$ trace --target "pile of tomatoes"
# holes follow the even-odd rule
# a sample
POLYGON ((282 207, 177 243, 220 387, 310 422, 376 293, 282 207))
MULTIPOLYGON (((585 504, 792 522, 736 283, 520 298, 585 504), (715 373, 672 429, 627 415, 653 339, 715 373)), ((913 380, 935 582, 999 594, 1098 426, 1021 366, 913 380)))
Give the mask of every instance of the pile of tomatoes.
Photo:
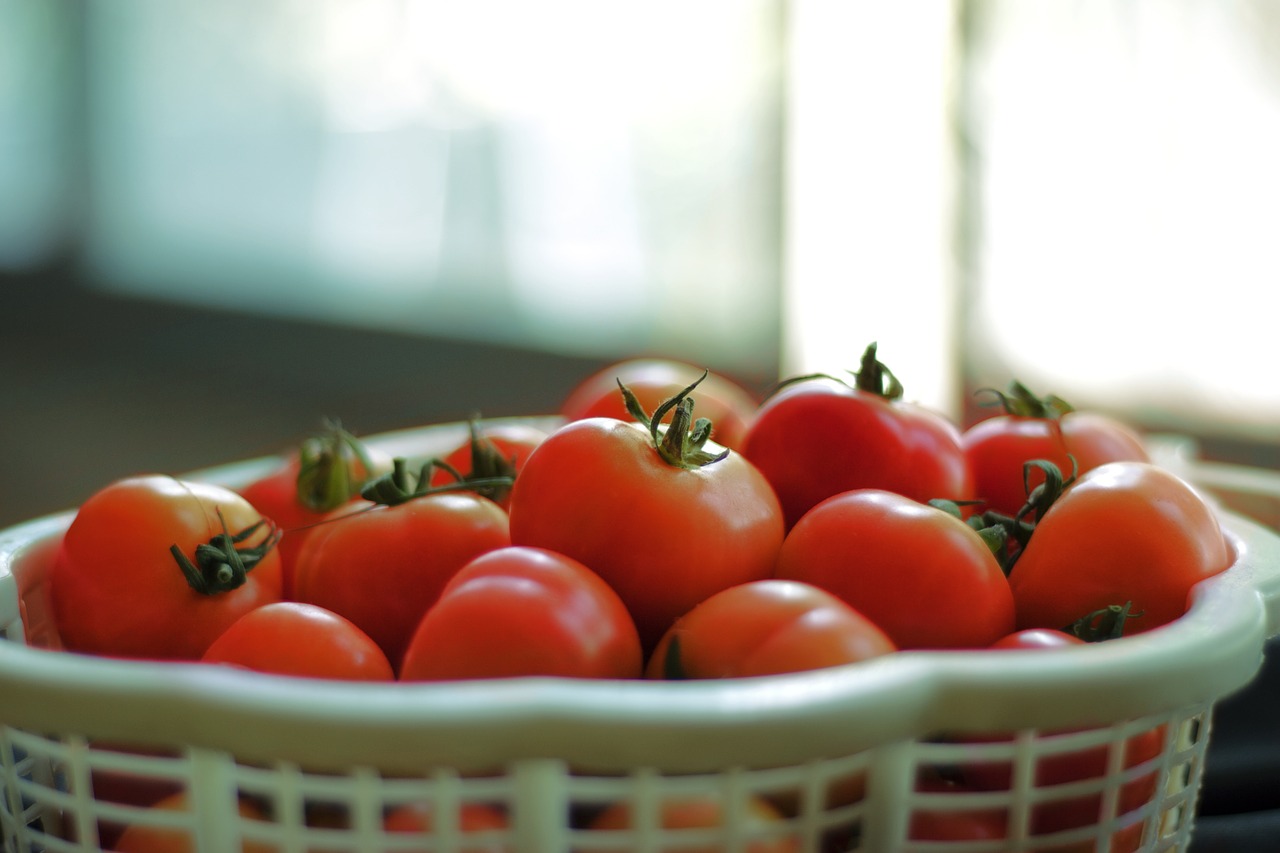
POLYGON ((71 651, 131 658, 204 661, 281 674, 339 679, 428 681, 538 675, 590 678, 716 678, 768 674, 845 664, 907 649, 981 649, 1013 643, 1044 644, 1046 634, 1091 639, 1150 630, 1183 614, 1192 585, 1227 568, 1233 556, 1213 511, 1192 488, 1148 459, 1139 436, 1120 422, 1033 394, 1017 382, 992 395, 999 409, 966 429, 909 401, 872 344, 849 376, 796 376, 761 401, 729 380, 675 361, 633 359, 586 379, 567 396, 554 429, 517 421, 472 422, 469 438, 448 455, 427 460, 390 459, 335 425, 307 441, 271 472, 237 490, 158 474, 113 482, 83 502, 65 535, 49 579, 61 640, 71 651))

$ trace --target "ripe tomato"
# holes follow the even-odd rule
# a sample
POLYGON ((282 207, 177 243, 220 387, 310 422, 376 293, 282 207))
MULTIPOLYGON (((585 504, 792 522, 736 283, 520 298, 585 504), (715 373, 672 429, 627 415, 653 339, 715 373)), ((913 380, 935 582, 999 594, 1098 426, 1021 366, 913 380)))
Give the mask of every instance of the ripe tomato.
POLYGON ((623 601, 601 578, 577 560, 543 549, 513 546, 485 553, 458 570, 422 619, 408 647, 401 670, 401 680, 447 680, 538 675, 583 678, 633 679, 641 676, 642 658, 638 634, 623 601))
MULTIPOLYGON (((692 796, 666 800, 659 805, 657 818, 663 831, 670 832, 673 836, 681 830, 716 829, 726 826, 725 804, 721 798, 712 795, 692 796)), ((782 820, 782 816, 771 804, 757 797, 750 797, 746 802, 743 831, 751 838, 741 849, 748 853, 797 853, 801 849, 799 837, 793 833, 768 833, 769 826, 782 820)), ((633 830, 631 809, 628 803, 620 802, 606 808, 588 827, 595 832, 633 830)), ((656 853, 676 853, 716 853, 728 849, 726 841, 697 846, 672 836, 671 841, 652 848, 656 853)), ((635 844, 621 848, 613 844, 601 844, 598 853, 608 850, 635 849, 635 844)))
MULTIPOLYGON (((652 358, 627 360, 603 369, 580 383, 561 405, 560 413, 569 421, 595 417, 607 417, 628 421, 632 419, 620 393, 619 383, 629 387, 646 411, 651 411, 699 378, 703 370, 686 363, 674 360, 652 358)), ((709 418, 714 425, 713 440, 723 447, 738 449, 759 401, 753 394, 733 381, 716 374, 709 374, 698 388, 695 416, 709 418)))
MULTIPOLYGON (((183 829, 136 824, 130 824, 121 834, 112 849, 120 853, 194 853, 197 848, 192 834, 183 829)), ((152 806, 152 810, 185 812, 190 810, 189 798, 185 791, 165 798, 152 806)), ((239 803, 239 814, 242 819, 263 821, 267 819, 262 810, 243 798, 239 803)), ((275 844, 255 841, 245 841, 239 848, 242 853, 278 853, 279 849, 275 844)))
POLYGON ((202 657, 203 662, 234 665, 261 672, 305 677, 362 681, 391 681, 395 677, 385 654, 368 635, 347 619, 318 606, 297 602, 277 602, 260 607, 243 615, 213 642, 202 657))
MULTIPOLYGON (((424 803, 411 803, 392 809, 384 819, 384 829, 390 833, 429 835, 436 830, 434 809, 424 803)), ((467 834, 493 831, 498 832, 508 830, 508 820, 500 810, 487 805, 476 803, 464 803, 458 808, 457 825, 459 833, 467 834)), ((508 853, 514 846, 493 841, 481 843, 468 839, 461 839, 460 853, 508 853)), ((419 848, 423 853, 440 849, 434 846, 419 848)), ((406 853, 416 853, 415 849, 396 847, 406 853)))
POLYGON ((711 594, 736 584, 770 576, 783 533, 781 511, 775 496, 762 475, 737 453, 701 444, 690 432, 691 408, 686 396, 673 406, 677 413, 664 432, 656 420, 647 425, 608 418, 590 418, 569 423, 552 433, 530 456, 512 491, 510 509, 512 543, 549 549, 577 559, 602 576, 621 595, 636 623, 644 648, 649 651, 676 619, 711 594))
POLYGON ((1013 594, 995 556, 975 530, 947 512, 888 491, 864 489, 841 493, 822 502, 803 516, 786 537, 778 557, 776 576, 811 583, 835 594, 881 628, 902 649, 983 648, 1014 629, 1013 594))
POLYGON ((329 513, 357 498, 362 488, 370 479, 389 470, 392 462, 383 452, 367 447, 352 435, 336 425, 327 425, 324 431, 306 440, 273 470, 238 490, 261 514, 273 520, 281 530, 282 536, 277 548, 280 555, 284 598, 293 596, 293 576, 297 553, 312 527, 329 513))
POLYGON ((1090 613, 1130 601, 1133 616, 1124 623, 1124 634, 1137 633, 1169 622, 1184 614, 1193 585, 1228 568, 1232 556, 1214 511, 1192 488, 1175 475, 1155 465, 1142 462, 1112 462, 1091 470, 1069 486, 1041 517, 1011 572, 1010 581, 1016 602, 1019 627, 1063 628, 1090 613))
POLYGON ((222 631, 245 612, 281 598, 280 565, 272 526, 245 499, 223 487, 160 475, 148 475, 119 480, 96 492, 80 507, 65 534, 50 571, 51 597, 55 620, 64 646, 74 651, 125 657, 196 660, 222 631))
POLYGON ((841 492, 862 488, 884 489, 925 502, 935 499, 968 501, 973 495, 972 475, 960 443, 960 430, 944 416, 902 400, 902 387, 877 357, 874 343, 866 350, 854 387, 832 377, 810 377, 793 380, 761 405, 742 445, 742 453, 766 476, 782 503, 788 528, 794 525, 804 513, 824 499, 841 492))
MULTIPOLYGON (((546 437, 546 432, 531 425, 514 422, 478 425, 472 421, 469 440, 444 456, 442 461, 446 467, 436 467, 431 480, 431 486, 444 486, 459 480, 454 471, 465 481, 516 477, 530 454, 546 437)), ((481 485, 474 486, 474 491, 505 508, 509 505, 510 485, 481 485)))
POLYGON ((323 607, 351 620, 380 646, 396 669, 417 625, 454 573, 475 556, 510 544, 506 513, 492 501, 466 491, 421 495, 392 506, 363 501, 354 510, 340 509, 310 536, 301 551, 296 565, 295 598, 323 607))
MULTIPOLYGON (((1005 809, 997 807, 985 808, 963 807, 959 805, 939 803, 937 807, 914 807, 909 820, 908 835, 911 840, 926 841, 1001 840, 1007 837, 1008 814, 1005 809)), ((970 789, 953 781, 927 774, 917 782, 917 791, 931 794, 944 794, 962 797, 975 793, 975 789, 970 789)))
POLYGON ((1000 395, 1004 413, 976 422, 962 433, 962 445, 974 475, 975 493, 989 509, 1009 515, 1016 515, 1024 504, 1029 490, 1043 482, 1043 473, 1035 468, 1024 470, 1026 462, 1037 459, 1048 460, 1069 476, 1073 468, 1079 475, 1109 461, 1150 461, 1140 436, 1127 425, 1099 413, 1075 410, 1057 397, 1038 398, 1022 385, 1014 381, 1006 393, 1000 395))
POLYGON ((990 648, 996 650, 1018 649, 1031 650, 1046 650, 1085 644, 1084 640, 1068 632, 1055 629, 1041 628, 1030 628, 1012 633, 991 644, 990 648))
POLYGON ((648 678, 724 678, 763 675, 809 670, 866 660, 895 651, 893 643, 883 631, 836 596, 810 584, 778 579, 766 579, 740 584, 712 595, 676 621, 659 643, 649 661, 646 672, 648 678))

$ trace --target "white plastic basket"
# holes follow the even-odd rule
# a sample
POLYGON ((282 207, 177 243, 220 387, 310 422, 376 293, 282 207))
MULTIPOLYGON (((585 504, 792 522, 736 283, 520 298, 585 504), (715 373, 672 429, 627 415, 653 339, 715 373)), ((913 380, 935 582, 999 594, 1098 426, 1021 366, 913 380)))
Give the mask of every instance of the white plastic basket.
MULTIPOLYGON (((187 838, 176 850, 229 853, 243 849, 291 851, 556 851, 761 850, 770 839, 789 839, 797 851, 1184 850, 1189 844, 1214 703, 1254 678, 1265 639, 1280 631, 1280 539, 1263 526, 1225 509, 1222 514, 1238 559, 1229 571, 1198 586, 1188 615, 1148 634, 1052 654, 1052 666, 1038 653, 906 652, 847 667, 769 678, 675 683, 524 679, 446 684, 348 684, 281 678, 206 666, 98 659, 59 651, 44 588, 45 572, 70 513, 39 519, 0 532, 0 785, 0 833, 8 853, 105 850, 122 823, 173 827, 187 838), (993 812, 1001 815, 1004 839, 935 842, 910 838, 923 813, 993 812), (1008 765, 1009 789, 963 794, 918 784, 924 770, 985 763, 1008 765), (1036 785, 1035 767, 1049 755, 1101 749, 1104 769, 1097 776, 1056 786, 1036 785), (665 829, 659 816, 664 801, 693 797, 715 797, 725 816, 718 828, 665 829), (1084 796, 1098 801, 1097 818, 1082 825, 1035 836, 1033 816, 1047 804, 1084 796), (383 815, 406 802, 430 805, 435 828, 415 835, 384 831, 383 815), (587 829, 590 816, 616 801, 631 806, 631 829, 605 832, 587 829), (458 815, 472 803, 491 806, 505 816, 504 828, 466 832, 458 815), (146 803, 168 790, 184 790, 195 808, 176 812, 146 808, 146 803), (1125 761, 1124 744, 1143 733, 1158 738, 1156 751, 1136 765, 1125 761), (743 818, 757 797, 777 805, 781 819, 758 824, 743 818), (1140 782, 1145 793, 1136 804, 1127 791, 1140 782), (258 808, 248 817, 237 810, 243 801, 258 808)), ((418 457, 441 453, 466 435, 464 425, 392 433, 369 441, 395 455, 418 457)), ((209 479, 234 485, 266 469, 263 460, 202 472, 209 479)), ((1194 481, 1196 464, 1184 452, 1177 464, 1194 481)))

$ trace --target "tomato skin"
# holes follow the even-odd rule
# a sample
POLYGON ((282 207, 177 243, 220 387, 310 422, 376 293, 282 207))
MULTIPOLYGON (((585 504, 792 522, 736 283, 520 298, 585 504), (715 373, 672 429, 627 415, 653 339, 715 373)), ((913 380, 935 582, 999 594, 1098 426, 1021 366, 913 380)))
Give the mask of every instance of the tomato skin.
POLYGON ((1072 634, 1060 630, 1044 628, 1030 628, 1014 632, 991 644, 990 649, 997 650, 1019 649, 1024 650, 1048 650, 1086 644, 1084 640, 1072 634))
POLYGON ((804 380, 784 388, 761 405, 742 445, 742 452, 768 479, 782 503, 788 528, 793 527, 804 513, 828 497, 853 489, 874 488, 898 493, 924 503, 932 499, 967 500, 973 496, 973 478, 961 446, 959 429, 946 418, 925 408, 852 387, 829 378, 804 380))
POLYGON ((364 501, 353 510, 338 510, 308 539, 297 559, 296 600, 321 606, 350 620, 371 637, 397 668, 417 624, 455 572, 478 555, 510 544, 506 512, 492 502, 467 491, 420 496, 394 506, 378 506, 364 501))
MULTIPOLYGON (((629 422, 633 419, 627 410, 618 382, 623 383, 634 394, 646 413, 651 413, 661 404, 698 379, 703 373, 702 369, 677 360, 652 358, 627 360, 608 367, 583 380, 562 403, 560 412, 567 420, 574 421, 594 417, 607 417, 629 422)), ((756 397, 739 384, 711 372, 698 386, 693 395, 695 402, 695 417, 708 417, 713 423, 712 440, 724 447, 738 449, 758 405, 756 397)))
POLYGON ((1043 482, 1043 472, 1033 469, 1024 476, 1024 463, 1037 459, 1051 461, 1067 476, 1071 475, 1074 459, 1076 472, 1080 475, 1109 461, 1150 461, 1141 438, 1126 425, 1097 413, 1074 410, 1058 418, 1011 415, 1000 415, 977 422, 962 433, 962 444, 974 476, 976 496, 985 502, 986 508, 1010 515, 1016 514, 1026 502, 1028 490, 1043 482))
POLYGON ((391 681, 395 676, 385 654, 377 644, 349 620, 318 606, 297 602, 285 601, 265 605, 243 615, 213 642, 202 657, 202 662, 234 665, 260 672, 305 677, 357 681, 391 681))
POLYGON ((1228 568, 1233 556, 1212 508, 1184 481, 1152 463, 1115 461, 1091 470, 1066 489, 1041 518, 1010 575, 1020 628, 1046 627, 1061 628, 1090 613, 1131 601, 1134 617, 1125 621, 1124 634, 1135 634, 1172 621, 1185 613, 1192 586, 1228 568))
POLYGON ((577 560, 543 549, 514 546, 485 553, 458 570, 420 622, 408 647, 401 670, 402 681, 496 678, 538 675, 583 678, 635 679, 641 676, 642 656, 638 634, 624 603, 606 582, 577 560))
POLYGON ((783 535, 782 513, 768 482, 737 452, 699 468, 677 468, 662 459, 645 427, 604 417, 573 421, 552 433, 529 458, 512 491, 510 510, 512 543, 554 550, 578 560, 603 577, 616 590, 633 615, 644 649, 651 649, 675 620, 711 594, 735 584, 770 576, 783 535))
POLYGON ((1013 597, 1007 581, 994 555, 975 531, 955 516, 902 495, 878 489, 861 489, 838 494, 808 511, 788 534, 779 553, 776 576, 810 583, 832 592, 884 630, 899 649, 981 648, 1011 632, 1014 627, 1013 597))
MULTIPOLYGON (((206 595, 192 589, 169 548, 175 544, 188 559, 194 560, 196 547, 227 531, 233 536, 262 521, 262 516, 244 499, 227 488, 160 475, 147 475, 114 481, 90 497, 78 510, 62 541, 50 571, 52 606, 63 644, 72 651, 133 658, 196 660, 222 631, 244 613, 281 598, 280 558, 275 548, 269 549, 238 588, 206 595)), ((263 527, 239 547, 259 545, 270 533, 263 527)))
POLYGON ((868 660, 897 650, 882 630, 834 595, 809 584, 779 579, 767 579, 740 584, 712 595, 681 617, 663 637, 649 660, 645 675, 653 680, 670 676, 667 658, 672 641, 678 642, 680 677, 689 679, 747 677, 809 670, 868 660))
MULTIPOLYGON (((510 465, 513 477, 518 475, 529 455, 547 436, 547 432, 528 424, 514 423, 485 424, 478 428, 477 438, 488 444, 496 455, 510 465)), ((472 442, 468 440, 443 456, 441 460, 464 477, 474 475, 472 442)), ((456 478, 444 468, 438 468, 433 473, 430 484, 434 487, 456 482, 456 478)), ((510 487, 495 490, 492 499, 505 509, 509 506, 510 487)))
MULTIPOLYGON (((425 803, 409 803, 392 809, 384 818, 384 829, 390 833, 429 833, 434 830, 435 818, 433 809, 425 803)), ((477 803, 464 803, 459 806, 457 820, 459 830, 467 834, 493 830, 504 830, 508 828, 508 820, 502 812, 490 806, 477 803)), ((468 841, 460 847, 460 853, 505 853, 510 850, 509 846, 494 842, 482 844, 468 841)), ((395 848, 411 853, 413 848, 395 848)), ((422 851, 438 849, 423 847, 422 851)))
MULTIPOLYGON (((665 801, 659 805, 660 826, 665 830, 672 830, 723 827, 726 819, 724 802, 714 796, 689 796, 665 801)), ((620 802, 607 808, 591 822, 590 829, 597 831, 619 831, 632 829, 631 811, 628 803, 620 802)), ((746 802, 745 829, 753 831, 781 819, 781 814, 768 802, 757 797, 749 797, 746 802)), ((800 841, 796 835, 784 834, 779 836, 748 841, 743 849, 748 853, 799 853, 800 841)), ((654 848, 660 853, 667 851, 686 853, 717 853, 727 848, 715 845, 691 846, 685 843, 654 848)), ((599 851, 621 849, 616 846, 603 846, 599 851)))
MULTIPOLYGON (((191 835, 182 830, 133 824, 125 828, 112 848, 119 853, 192 853, 196 849, 191 835)), ((157 810, 186 812, 190 809, 189 798, 185 791, 166 797, 150 807, 157 810)), ((268 817, 262 810, 243 798, 237 805, 241 819, 265 821, 268 817)), ((273 844, 255 841, 245 841, 239 849, 244 853, 278 853, 279 848, 273 844)))

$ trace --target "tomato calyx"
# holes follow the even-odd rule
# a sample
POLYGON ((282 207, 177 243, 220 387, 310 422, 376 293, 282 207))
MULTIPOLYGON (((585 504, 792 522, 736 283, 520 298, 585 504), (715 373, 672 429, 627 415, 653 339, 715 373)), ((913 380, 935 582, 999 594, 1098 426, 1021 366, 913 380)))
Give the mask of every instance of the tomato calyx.
POLYGON ((478 415, 468 420, 470 456, 470 474, 464 474, 443 460, 433 460, 433 464, 454 478, 455 483, 464 484, 480 495, 499 503, 509 494, 517 473, 517 465, 515 456, 503 456, 497 445, 480 434, 478 415))
POLYGON ((278 542, 282 534, 274 523, 264 518, 233 535, 227 529, 220 510, 218 515, 223 531, 213 536, 210 541, 196 546, 193 560, 183 553, 177 544, 171 545, 169 550, 192 589, 203 595, 212 595, 236 589, 246 582, 248 573, 263 559, 278 542), (257 545, 243 548, 237 547, 265 527, 267 534, 257 545))
POLYGON ((1061 630, 1086 642, 1099 642, 1120 638, 1128 621, 1142 616, 1144 611, 1132 612, 1132 601, 1119 605, 1112 605, 1087 614, 1061 630))
POLYGON ((328 512, 344 504, 358 493, 363 483, 352 479, 347 457, 351 454, 359 461, 365 472, 372 472, 375 466, 363 444, 336 421, 326 421, 321 432, 303 441, 299 449, 299 467, 296 483, 296 490, 299 502, 313 512, 328 512))
POLYGON ((982 388, 976 393, 993 395, 997 398, 991 405, 999 405, 1007 415, 1055 421, 1074 411, 1074 407, 1057 395, 1037 396, 1018 380, 1012 380, 1005 392, 992 388, 982 388))
POLYGON ((361 497, 375 505, 396 506, 417 498, 435 494, 463 491, 469 491, 484 496, 484 489, 510 488, 515 476, 465 477, 450 466, 437 459, 427 460, 416 474, 409 471, 408 461, 400 456, 392 460, 392 470, 370 481, 361 491, 361 497), (435 486, 430 485, 433 473, 436 467, 442 467, 458 478, 453 482, 435 486))
POLYGON ((719 453, 712 453, 704 449, 711 435, 713 423, 707 418, 693 418, 694 401, 689 395, 710 374, 705 369, 698 379, 658 406, 651 415, 646 413, 636 397, 622 382, 618 382, 628 411, 637 421, 646 427, 659 454, 666 462, 674 467, 686 469, 697 469, 726 458, 730 454, 727 449, 719 453), (671 420, 664 430, 659 427, 663 419, 670 411, 671 420))
POLYGON ((845 379, 821 372, 794 376, 783 380, 774 387, 768 396, 772 396, 788 386, 807 381, 827 379, 855 389, 862 392, 880 397, 888 401, 902 400, 905 392, 903 385, 893 372, 877 358, 878 342, 872 342, 867 346, 862 355, 858 371, 847 371, 854 379, 852 385, 845 379))

